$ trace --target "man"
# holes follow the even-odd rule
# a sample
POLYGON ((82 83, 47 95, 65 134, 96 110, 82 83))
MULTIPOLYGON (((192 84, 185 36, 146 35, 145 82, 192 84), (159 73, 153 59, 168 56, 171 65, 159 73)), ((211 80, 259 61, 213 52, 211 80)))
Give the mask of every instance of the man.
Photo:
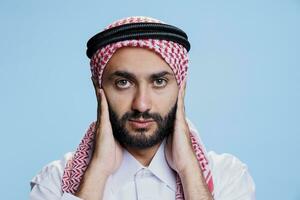
POLYGON ((67 154, 62 160, 53 162, 48 165, 32 180, 30 198, 35 199, 55 200, 62 199, 84 200, 115 199, 157 199, 238 200, 254 200, 254 184, 246 166, 233 156, 226 154, 218 155, 213 152, 206 153, 195 129, 185 116, 184 99, 188 60, 187 53, 191 49, 186 35, 182 30, 151 18, 143 17, 130 17, 115 22, 89 40, 87 54, 91 61, 92 78, 98 103, 97 121, 91 124, 76 152, 67 154))

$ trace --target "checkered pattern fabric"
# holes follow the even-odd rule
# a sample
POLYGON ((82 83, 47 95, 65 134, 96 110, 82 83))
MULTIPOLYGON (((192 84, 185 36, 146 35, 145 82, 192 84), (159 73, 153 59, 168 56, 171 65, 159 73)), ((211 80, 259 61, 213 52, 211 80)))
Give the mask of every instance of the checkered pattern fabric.
MULTIPOLYGON (((177 81, 178 85, 181 86, 182 82, 186 78, 188 67, 188 57, 187 50, 181 45, 177 43, 172 41, 153 39, 139 39, 137 40, 127 40, 109 44, 104 47, 100 49, 92 56, 90 64, 91 68, 92 76, 98 80, 100 86, 104 69, 106 65, 109 60, 118 49, 124 47, 135 47, 146 48, 151 50, 156 53, 160 56, 166 61, 173 71, 177 81)), ((146 17, 130 17, 115 22, 104 29, 106 30, 118 26, 130 23, 138 23, 147 22, 164 23, 160 21, 152 18, 146 17)))

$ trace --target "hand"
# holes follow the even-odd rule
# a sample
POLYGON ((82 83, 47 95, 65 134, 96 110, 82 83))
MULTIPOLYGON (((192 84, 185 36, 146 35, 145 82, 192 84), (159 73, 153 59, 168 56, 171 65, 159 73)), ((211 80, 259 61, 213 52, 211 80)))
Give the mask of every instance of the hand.
POLYGON ((183 84, 179 90, 177 102, 177 106, 176 117, 174 127, 174 132, 167 139, 167 144, 165 149, 165 153, 167 161, 170 167, 175 170, 179 174, 184 173, 188 167, 197 165, 197 160, 193 150, 189 134, 189 128, 185 118, 184 97, 185 95, 186 81, 184 81, 183 84))
POLYGON ((186 82, 184 81, 183 85, 179 90, 177 105, 176 118, 174 126, 174 132, 167 138, 167 142, 165 150, 166 159, 170 167, 174 169, 178 173, 182 183, 184 194, 185 199, 209 200, 213 199, 209 191, 204 179, 199 165, 195 154, 193 150, 190 138, 190 133, 188 125, 185 118, 184 99, 186 82))
POLYGON ((99 88, 99 86, 96 81, 93 81, 98 102, 97 117, 96 128, 95 143, 95 147, 92 159, 92 162, 97 162, 97 164, 105 174, 110 175, 116 171, 120 166, 122 161, 122 157, 123 151, 121 146, 114 138, 110 121, 109 116, 108 106, 104 90, 99 88))
POLYGON ((122 148, 118 142, 114 138, 110 121, 109 116, 108 106, 105 95, 104 91, 100 88, 97 82, 93 79, 95 90, 97 97, 98 104, 97 115, 96 129, 94 149, 93 155, 79 187, 78 191, 76 192, 76 196, 82 199, 97 200, 102 199, 104 191, 104 187, 106 183, 108 177, 118 169, 121 164, 122 160, 122 148))

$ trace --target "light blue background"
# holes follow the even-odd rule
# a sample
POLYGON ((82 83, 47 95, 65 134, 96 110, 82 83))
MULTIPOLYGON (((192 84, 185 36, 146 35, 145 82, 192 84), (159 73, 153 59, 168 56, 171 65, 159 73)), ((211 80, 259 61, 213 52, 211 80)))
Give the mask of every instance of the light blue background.
POLYGON ((0 108, 1 158, 0 177, 1 199, 12 200, 28 198, 30 180, 46 163, 62 157, 64 153, 75 149, 90 122, 96 118, 96 102, 90 78, 89 61, 85 55, 86 41, 110 22, 126 16, 139 15, 152 16, 180 27, 188 33, 192 46, 190 54, 190 66, 186 105, 189 118, 196 124, 208 149, 219 153, 226 152, 234 154, 247 164, 256 184, 257 190, 257 199, 284 200, 300 200, 300 163, 299 154, 300 131, 299 127, 300 75, 300 1, 294 0, 203 1, 177 1, 173 0, 127 1, 76 1, 72 0, 33 1, 1 0, 0 5, 0 96, 0 108))

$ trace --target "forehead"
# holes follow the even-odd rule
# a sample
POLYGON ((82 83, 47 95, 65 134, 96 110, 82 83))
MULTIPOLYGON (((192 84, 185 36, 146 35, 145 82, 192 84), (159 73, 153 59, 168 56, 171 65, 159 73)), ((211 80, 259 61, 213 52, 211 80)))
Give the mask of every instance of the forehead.
POLYGON ((164 71, 170 72, 173 75, 173 71, 163 58, 155 52, 145 48, 131 47, 124 47, 119 49, 118 49, 110 59, 105 69, 104 74, 109 74, 119 70, 123 71, 127 71, 134 74, 138 76, 148 75, 164 71))

